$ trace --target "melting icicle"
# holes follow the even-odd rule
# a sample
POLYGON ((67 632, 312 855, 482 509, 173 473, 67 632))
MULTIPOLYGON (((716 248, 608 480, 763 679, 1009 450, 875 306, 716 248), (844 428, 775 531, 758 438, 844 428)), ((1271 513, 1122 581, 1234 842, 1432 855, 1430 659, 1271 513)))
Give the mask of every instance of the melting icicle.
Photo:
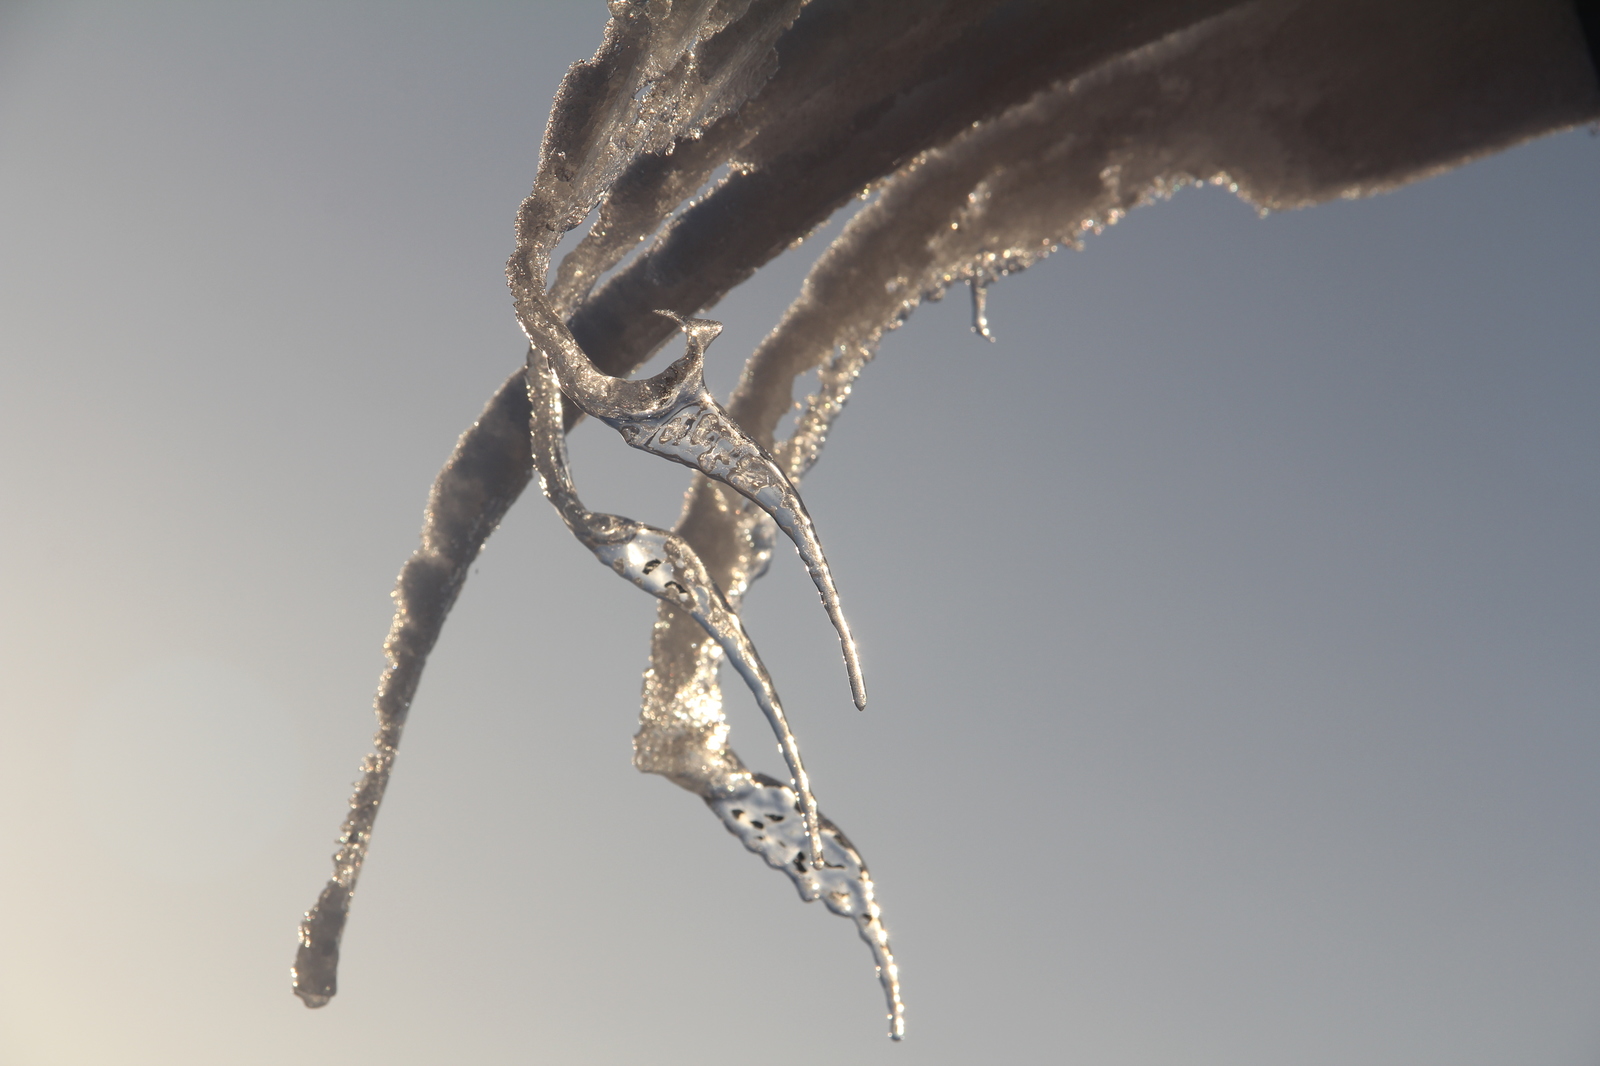
MULTIPOLYGON (((1259 62, 1286 40, 1328 39, 1321 6, 1206 0, 1150 5, 1080 5, 1038 0, 979 0, 932 6, 890 0, 615 0, 600 50, 566 74, 551 113, 534 188, 517 215, 517 249, 507 267, 519 319, 579 407, 634 435, 630 443, 699 469, 676 534, 584 510, 550 465, 559 459, 561 403, 553 388, 540 457, 548 491, 591 552, 660 599, 634 748, 636 764, 702 796, 732 833, 795 881, 802 895, 853 919, 876 955, 896 1039, 904 1030, 897 975, 861 856, 816 810, 789 736, 786 750, 796 789, 751 773, 728 746, 716 668, 730 656, 784 740, 778 701, 734 610, 769 560, 778 520, 800 550, 839 629, 858 706, 864 702, 854 650, 814 531, 795 490, 882 334, 957 280, 970 280, 975 331, 989 340, 984 287, 1189 181, 1220 180, 1258 207, 1287 208, 1389 188, 1566 123, 1593 118, 1592 70, 1549 71, 1499 97, 1545 100, 1479 129, 1479 111, 1412 109, 1406 122, 1340 126, 1354 140, 1329 153, 1327 123, 1304 123, 1304 114, 1356 114, 1374 84, 1394 98, 1498 39, 1494 19, 1442 34, 1428 21, 1400 65, 1386 52, 1327 48, 1292 65, 1259 62), (752 357, 726 412, 705 394, 698 363, 715 324, 681 321, 691 351, 664 374, 642 382, 626 380, 671 334, 652 308, 706 309, 868 186, 880 190, 818 262, 783 320, 752 357), (771 443, 798 374, 821 365, 822 383, 787 443, 771 443), (551 249, 598 205, 597 224, 548 285, 551 249), (722 164, 733 174, 696 205, 677 208, 722 164)), ((333 875, 301 925, 294 991, 312 1008, 333 996, 341 933, 420 673, 479 549, 529 480, 528 381, 519 371, 462 437, 430 493, 420 545, 401 570, 376 706, 379 730, 340 834, 333 875)), ((1338 39, 1371 38, 1369 5, 1349 5, 1338 39)), ((1471 94, 1439 90, 1435 97, 1471 104, 1471 94)))
POLYGON ((736 490, 768 514, 796 546, 840 639, 854 702, 859 709, 865 709, 866 695, 857 649, 813 523, 795 487, 772 458, 732 420, 704 387, 703 360, 706 347, 721 331, 721 323, 700 319, 683 320, 668 310, 659 313, 679 321, 687 340, 687 353, 655 377, 637 382, 611 378, 597 372, 565 326, 540 300, 528 306, 540 314, 523 319, 537 347, 541 338, 550 338, 550 359, 563 389, 588 413, 614 427, 629 445, 690 467, 736 490))
POLYGON ((990 330, 986 311, 987 303, 987 281, 976 273, 969 281, 972 303, 972 331, 992 343, 996 340, 990 330))
POLYGON ((873 879, 859 853, 841 831, 825 818, 822 822, 825 866, 805 862, 804 833, 794 831, 792 817, 798 809, 794 790, 764 775, 747 773, 706 798, 707 804, 747 849, 762 856, 769 865, 788 874, 803 901, 821 900, 831 912, 852 919, 872 953, 887 1004, 891 1039, 902 1040, 905 1030, 904 1007, 900 993, 899 974, 875 898, 873 879))
POLYGON ((622 516, 589 512, 577 497, 566 458, 560 389, 544 353, 530 348, 528 362, 532 455, 544 491, 577 539, 614 572, 650 594, 687 612, 715 640, 750 688, 775 735, 792 778, 808 839, 812 864, 822 865, 824 852, 815 800, 794 738, 769 675, 735 612, 692 548, 681 537, 622 516))
MULTIPOLYGON (((850 918, 871 950, 888 1008, 890 1037, 903 1038, 905 1020, 898 975, 869 872, 859 852, 825 816, 820 817, 826 864, 806 863, 804 837, 794 819, 796 794, 776 781, 750 772, 726 743, 728 731, 716 678, 721 650, 663 606, 651 642, 651 668, 646 672, 639 731, 635 738, 635 763, 642 771, 658 773, 699 795, 746 847, 791 878, 804 901, 822 899, 831 912, 850 918)), ((775 524, 757 506, 699 477, 689 491, 678 531, 702 544, 705 561, 721 579, 735 604, 765 571, 776 532, 775 524)), ((777 446, 776 455, 790 477, 798 480, 814 461, 859 372, 873 354, 867 347, 853 347, 839 351, 822 369, 818 393, 808 398, 791 438, 777 446)))
POLYGON ((703 385, 703 358, 706 347, 721 332, 721 323, 700 319, 680 320, 687 342, 685 373, 670 400, 657 412, 638 418, 606 419, 630 445, 679 462, 731 487, 760 507, 796 545, 839 637, 854 700, 858 709, 866 709, 866 694, 857 651, 813 523, 792 482, 774 460, 725 414, 703 385))

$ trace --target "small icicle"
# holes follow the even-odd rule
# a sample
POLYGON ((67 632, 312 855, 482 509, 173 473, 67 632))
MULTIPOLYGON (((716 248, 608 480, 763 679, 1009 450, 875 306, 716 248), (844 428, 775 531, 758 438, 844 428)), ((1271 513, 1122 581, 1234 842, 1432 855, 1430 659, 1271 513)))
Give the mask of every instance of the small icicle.
POLYGON ((792 778, 813 864, 822 864, 824 854, 816 803, 794 738, 769 675, 734 610, 692 547, 680 536, 619 515, 590 512, 579 502, 568 468, 562 424, 562 396, 554 373, 542 351, 529 349, 528 378, 532 417, 530 434, 534 464, 546 496, 553 503, 574 535, 606 566, 641 589, 689 614, 719 645, 750 688, 775 735, 792 778))
MULTIPOLYGON (((679 322, 687 340, 687 353, 655 377, 639 382, 624 382, 650 397, 650 402, 623 403, 588 394, 581 372, 571 382, 561 379, 562 389, 577 399, 587 412, 614 427, 631 446, 696 469, 713 480, 729 485, 768 514, 796 546, 839 637, 855 706, 865 710, 866 694, 858 653, 814 525, 796 489, 773 458, 728 417, 703 384, 704 350, 721 331, 721 323, 702 319, 684 319, 667 310, 658 312, 679 322)), ((551 355, 559 377, 562 356, 576 369, 589 363, 563 326, 558 333, 564 349, 569 342, 574 351, 551 355)))
POLYGON ((905 1021, 898 971, 875 897, 875 885, 859 852, 836 826, 825 818, 821 820, 825 864, 805 862, 802 835, 788 818, 797 808, 794 791, 765 775, 753 774, 734 781, 704 799, 745 848, 762 856, 769 865, 788 874, 803 901, 821 900, 831 912, 854 920, 861 938, 871 948, 888 1009, 889 1037, 898 1041, 904 1037, 905 1021))
POLYGON ((986 312, 987 294, 987 282, 981 274, 976 274, 968 280, 972 299, 972 331, 993 344, 996 339, 990 330, 986 312))

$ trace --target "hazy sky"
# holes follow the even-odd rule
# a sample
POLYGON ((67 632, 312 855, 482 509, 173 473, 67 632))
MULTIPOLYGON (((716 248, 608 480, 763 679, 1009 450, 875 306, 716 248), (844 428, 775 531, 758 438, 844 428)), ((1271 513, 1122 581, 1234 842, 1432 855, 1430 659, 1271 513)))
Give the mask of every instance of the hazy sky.
MULTIPOLYGON (((0 5, 0 857, 0 1062, 7 1066, 438 1063, 1065 1063, 1102 1066, 1593 1066, 1600 1038, 1600 141, 1584 130, 1548 139, 1394 194, 1262 219, 1220 190, 1189 190, 991 290, 992 347, 967 332, 965 294, 921 310, 867 371, 806 491, 865 657, 873 705, 853 711, 834 639, 799 562, 782 552, 745 613, 788 707, 821 803, 871 863, 904 975, 909 1039, 891 1046, 868 954, 848 923, 805 904, 688 794, 628 763, 653 602, 597 567, 539 498, 519 503, 478 565, 423 682, 346 935, 339 997, 312 1013, 289 993, 296 922, 327 876, 334 835, 367 742, 393 576, 415 542, 426 489, 457 435, 523 354, 501 271, 557 80, 598 42, 604 4, 50 3, 0 5)), ((590 423, 573 435, 574 474, 589 506, 670 525, 685 477, 590 423)), ((715 309, 728 328, 710 354, 719 390, 793 295, 816 240, 715 309)), ((769 773, 781 766, 753 702, 728 688, 735 747, 769 773)))

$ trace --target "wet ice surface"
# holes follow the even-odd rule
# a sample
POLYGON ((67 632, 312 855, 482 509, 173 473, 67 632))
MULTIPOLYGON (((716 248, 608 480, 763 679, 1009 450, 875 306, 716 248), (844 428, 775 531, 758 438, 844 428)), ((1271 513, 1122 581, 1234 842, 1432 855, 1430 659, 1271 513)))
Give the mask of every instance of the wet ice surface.
POLYGON ((898 971, 875 898, 873 882, 861 857, 846 837, 830 821, 822 820, 823 866, 806 862, 805 833, 795 831, 795 817, 799 810, 793 790, 763 775, 755 774, 733 782, 705 801, 749 851, 761 855, 770 866, 785 871, 805 902, 821 900, 831 912, 854 920, 860 936, 872 952, 889 1008, 890 1035, 898 1041, 905 1033, 904 1007, 900 996, 898 971))
POLYGON ((806 832, 808 853, 815 864, 824 861, 816 805, 798 749, 767 670, 745 633, 741 620, 692 548, 680 536, 621 516, 591 512, 581 505, 570 476, 562 427, 562 399, 552 368, 542 352, 530 350, 528 361, 532 454, 544 493, 560 513, 572 533, 603 564, 639 588, 691 616, 703 628, 746 681, 773 730, 791 774, 806 832))
POLYGON ((1498 10, 1471 24, 1446 19, 1443 0, 1420 2, 1374 26, 1360 5, 1182 0, 1119 6, 985 0, 928 11, 894 0, 616 2, 599 52, 567 73, 552 111, 533 188, 517 216, 517 247, 507 267, 517 317, 537 355, 531 414, 522 374, 512 376, 465 435, 433 488, 420 547, 402 570, 377 706, 380 730, 340 837, 334 875, 303 926, 295 990, 312 1007, 334 995, 339 937, 421 669, 477 552, 537 466, 546 491, 577 538, 607 566, 659 600, 634 747, 635 765, 699 794, 744 845, 791 878, 803 896, 855 921, 880 970, 894 1038, 905 1031, 897 974, 865 863, 839 831, 819 815, 773 688, 737 617, 743 597, 768 566, 779 530, 795 544, 839 633, 855 703, 866 702, 857 656, 817 534, 796 489, 885 333, 957 282, 971 286, 973 330, 990 341, 986 287, 1188 182, 1223 183, 1264 209, 1372 193, 1591 114, 1594 94, 1589 67, 1507 64, 1490 86, 1472 58, 1526 30, 1533 13, 1498 10), (717 326, 694 317, 776 255, 800 242, 851 197, 878 191, 816 263, 796 300, 756 351, 725 408, 704 389, 701 360, 717 326), (698 471, 673 532, 585 510, 572 490, 560 436, 580 411, 609 423, 631 445, 698 471), (752 774, 730 747, 716 670, 725 656, 741 672, 780 739, 796 788, 752 774), (689 353, 652 379, 628 379, 674 331, 662 310, 687 334, 689 353), (1374 102, 1424 97, 1453 103, 1387 124, 1366 122, 1374 102), (774 439, 798 377, 815 368, 821 377, 787 442, 774 439), (565 233, 593 214, 594 226, 551 275, 550 254, 565 233), (1527 104, 1484 118, 1469 102, 1485 95, 1527 104), (721 167, 729 175, 696 203, 682 205, 721 167))

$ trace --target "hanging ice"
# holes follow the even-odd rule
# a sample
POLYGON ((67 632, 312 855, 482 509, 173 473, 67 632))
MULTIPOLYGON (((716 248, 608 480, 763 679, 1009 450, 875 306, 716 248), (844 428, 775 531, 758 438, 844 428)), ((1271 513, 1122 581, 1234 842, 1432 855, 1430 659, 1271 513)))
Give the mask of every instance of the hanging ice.
POLYGON ((865 708, 866 694, 857 651, 813 523, 792 483, 770 456, 732 421, 706 390, 703 378, 704 351, 721 330, 721 324, 703 319, 684 320, 668 310, 659 313, 681 324, 689 345, 685 355, 656 376, 639 382, 605 378, 596 372, 565 326, 542 309, 528 333, 535 344, 550 343, 550 363, 562 379, 561 385, 586 411, 616 429, 628 445, 695 469, 708 478, 729 485, 764 511, 796 546, 839 636, 854 701, 859 710, 865 708))
POLYGON ((990 330, 987 314, 987 281, 975 273, 969 280, 972 302, 972 330, 987 341, 994 342, 995 338, 990 330))
POLYGON ((1221 182, 1264 210, 1369 194, 1600 114, 1592 50, 1600 23, 1562 0, 1192 0, 987 0, 925 5, 896 0, 614 0, 601 49, 568 72, 557 95, 507 271, 517 315, 534 348, 463 435, 431 490, 420 545, 401 571, 376 705, 379 729, 340 835, 333 876, 302 924, 294 990, 311 1007, 334 995, 340 936, 420 673, 475 556, 535 471, 575 535, 608 566, 660 600, 634 744, 635 765, 700 795, 730 832, 794 882, 801 895, 853 920, 874 954, 895 1039, 905 1032, 897 972, 865 862, 816 807, 778 701, 736 611, 768 564, 779 527, 797 546, 839 631, 856 703, 865 702, 853 646, 817 537, 796 490, 885 332, 959 281, 971 286, 974 330, 989 340, 986 287, 1188 182, 1221 182), (700 365, 717 327, 695 317, 856 197, 877 191, 812 268, 796 300, 752 356, 725 408, 706 393, 700 365), (560 435, 582 411, 607 421, 631 444, 697 470, 673 532, 585 510, 573 492, 560 435), (725 655, 740 670, 780 739, 794 788, 750 771, 729 746, 716 670, 725 655), (785 442, 775 438, 798 377, 815 368, 821 379, 785 442), (680 327, 688 353, 651 380, 628 379, 680 327), (551 274, 551 250, 592 212, 595 225, 551 274), (728 175, 698 201, 688 202, 721 167, 728 175))
POLYGON ((614 572, 654 596, 690 615, 709 635, 746 681, 776 736, 792 778, 792 792, 805 829, 805 857, 817 868, 824 864, 818 812, 796 744, 767 671, 745 633, 741 621, 692 548, 680 536, 620 516, 587 511, 577 496, 568 471, 562 419, 562 395, 548 360, 538 349, 530 349, 527 370, 531 412, 532 456, 544 492, 576 538, 614 572))

